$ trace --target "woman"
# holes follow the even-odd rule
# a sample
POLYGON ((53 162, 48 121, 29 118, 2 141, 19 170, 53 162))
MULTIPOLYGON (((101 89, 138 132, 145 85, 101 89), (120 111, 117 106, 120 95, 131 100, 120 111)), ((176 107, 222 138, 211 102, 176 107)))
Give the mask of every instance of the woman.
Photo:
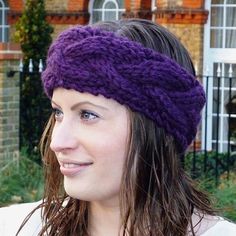
MULTIPOLYGON (((51 101, 53 112, 43 135, 41 145, 45 171, 45 191, 42 203, 32 212, 21 226, 18 235, 68 235, 111 236, 124 235, 128 236, 173 235, 177 236, 194 235, 235 235, 236 231, 235 225, 217 217, 211 207, 208 197, 197 189, 181 167, 181 158, 194 138, 200 121, 200 114, 205 102, 204 90, 195 78, 192 62, 186 50, 174 36, 160 26, 145 20, 132 19, 112 22, 103 22, 90 26, 77 26, 63 32, 55 41, 49 50, 46 69, 42 76, 44 89, 51 101), (42 210, 42 219, 39 215, 42 210)), ((16 211, 20 206, 11 207, 16 211)))

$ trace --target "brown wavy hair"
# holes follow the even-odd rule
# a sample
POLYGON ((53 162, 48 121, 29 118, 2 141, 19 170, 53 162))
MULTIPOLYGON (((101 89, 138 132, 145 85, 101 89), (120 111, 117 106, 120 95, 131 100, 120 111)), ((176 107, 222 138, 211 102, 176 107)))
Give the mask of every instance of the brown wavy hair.
MULTIPOLYGON (((202 214, 214 215, 210 202, 206 194, 198 190, 191 180, 182 168, 181 161, 182 153, 178 153, 176 141, 162 129, 156 126, 154 122, 150 120, 141 114, 130 111, 128 107, 130 118, 130 135, 128 145, 128 152, 121 183, 120 198, 120 204, 122 225, 121 232, 123 236, 127 235, 132 236, 184 236, 190 233, 195 236, 192 220, 192 216, 193 212, 198 212, 202 214)), ((63 177, 60 172, 58 163, 55 154, 50 148, 51 136, 55 121, 53 116, 51 116, 41 139, 41 149, 45 172, 45 188, 43 202, 37 208, 41 208, 44 224, 42 229, 39 235, 62 236, 75 236, 73 235, 85 236, 89 235, 88 228, 88 202, 74 199, 66 194, 63 185, 63 177)), ((125 36, 133 40, 140 42, 145 46, 165 54, 194 74, 194 69, 189 55, 187 51, 177 39, 168 31, 164 28, 149 21, 136 19, 111 22, 102 22, 92 26, 97 27, 114 32, 119 35, 125 36)), ((30 216, 34 213, 32 211, 20 228, 22 228, 30 216)))

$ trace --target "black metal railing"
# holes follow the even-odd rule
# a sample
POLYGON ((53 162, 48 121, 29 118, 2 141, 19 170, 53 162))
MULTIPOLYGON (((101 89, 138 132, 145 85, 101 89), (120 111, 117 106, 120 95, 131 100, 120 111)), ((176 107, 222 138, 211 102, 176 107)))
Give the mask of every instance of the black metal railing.
POLYGON ((229 178, 230 171, 235 170, 236 160, 236 153, 233 149, 234 144, 233 139, 236 138, 236 88, 236 77, 231 73, 227 76, 221 76, 219 71, 215 76, 199 76, 199 79, 203 82, 206 94, 207 101, 202 116, 203 121, 198 132, 202 134, 194 141, 185 157, 185 166, 190 171, 191 175, 195 178, 205 175, 210 176, 214 176, 217 184, 220 176, 220 175, 225 174, 229 178))

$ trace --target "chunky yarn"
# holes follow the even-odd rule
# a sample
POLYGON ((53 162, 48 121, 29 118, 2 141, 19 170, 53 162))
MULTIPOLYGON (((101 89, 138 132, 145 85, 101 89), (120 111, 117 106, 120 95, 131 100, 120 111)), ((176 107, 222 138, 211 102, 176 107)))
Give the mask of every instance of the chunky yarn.
POLYGON ((157 126, 163 128, 167 133, 175 138, 179 151, 184 152, 196 135, 198 125, 201 117, 200 113, 205 103, 205 96, 203 88, 193 75, 179 65, 173 60, 164 55, 143 46, 139 43, 130 40, 124 37, 118 36, 113 33, 87 26, 77 26, 67 30, 60 34, 56 41, 52 44, 49 50, 46 68, 42 75, 43 86, 47 95, 51 98, 55 88, 60 87, 68 89, 73 89, 80 92, 86 92, 95 95, 103 95, 104 97, 113 99, 123 105, 127 106, 132 110, 143 114, 147 117, 155 122, 157 126))

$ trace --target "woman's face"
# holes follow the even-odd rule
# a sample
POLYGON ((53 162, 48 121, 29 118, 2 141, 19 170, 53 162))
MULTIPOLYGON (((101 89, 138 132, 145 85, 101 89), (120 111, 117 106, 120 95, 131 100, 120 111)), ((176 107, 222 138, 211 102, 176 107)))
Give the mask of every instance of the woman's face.
POLYGON ((71 196, 78 199, 88 201, 109 201, 118 200, 120 186, 124 163, 126 158, 129 123, 128 112, 126 108, 115 101, 111 99, 107 99, 100 95, 96 96, 86 93, 81 93, 74 90, 70 90, 59 88, 54 90, 52 100, 52 107, 54 111, 56 123, 53 130, 50 147, 55 153, 60 166, 60 170, 64 176, 64 186, 67 193, 71 196))

